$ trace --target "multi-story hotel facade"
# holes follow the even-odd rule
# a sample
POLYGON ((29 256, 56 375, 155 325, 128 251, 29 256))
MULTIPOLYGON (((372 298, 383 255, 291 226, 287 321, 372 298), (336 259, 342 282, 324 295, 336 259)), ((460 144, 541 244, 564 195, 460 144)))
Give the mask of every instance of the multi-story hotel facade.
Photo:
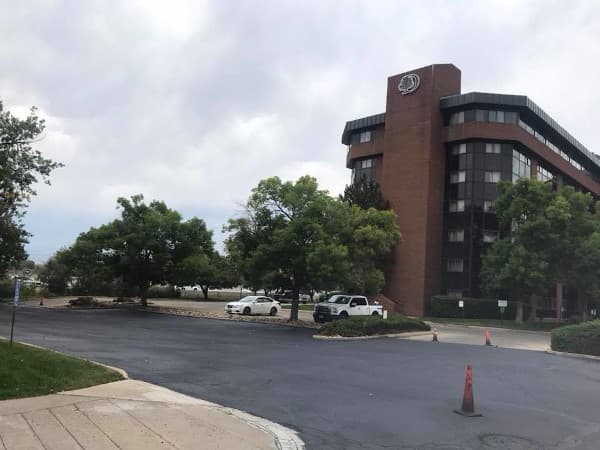
MULTIPOLYGON (((388 77, 386 112, 346 122, 341 142, 348 146, 347 167, 352 170, 352 180, 377 180, 383 195, 397 215, 403 243, 395 248, 383 293, 391 300, 396 311, 412 315, 425 315, 432 295, 440 294, 475 297, 482 296, 479 278, 482 255, 487 247, 499 237, 498 224, 494 209, 498 181, 528 177, 552 182, 558 187, 568 184, 600 196, 600 158, 588 150, 526 96, 474 92, 461 94, 461 71, 452 64, 439 64, 388 77)), ((551 307, 557 311, 568 304, 562 286, 558 286, 551 307)))

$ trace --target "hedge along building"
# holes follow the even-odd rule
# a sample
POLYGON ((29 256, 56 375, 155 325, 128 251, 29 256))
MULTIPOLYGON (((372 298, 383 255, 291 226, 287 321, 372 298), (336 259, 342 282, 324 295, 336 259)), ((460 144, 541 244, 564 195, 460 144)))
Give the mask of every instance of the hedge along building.
MULTIPOLYGON (((384 197, 398 216, 398 224, 403 235, 403 243, 395 248, 384 291, 397 312, 414 315, 425 315, 432 294, 481 297, 479 277, 482 253, 498 236, 498 223, 494 209, 498 181, 526 177, 553 181, 559 189, 565 183, 598 196, 600 192, 600 158, 589 151, 526 96, 472 92, 461 95, 461 71, 452 64, 439 64, 388 77, 386 112, 346 122, 341 143, 348 145, 347 167, 352 170, 353 183, 361 179, 378 181, 384 197)), ((539 307, 558 314, 563 303, 563 286, 557 285, 555 298, 545 300, 539 307)), ((576 306, 572 300, 563 304, 573 310, 576 306)))

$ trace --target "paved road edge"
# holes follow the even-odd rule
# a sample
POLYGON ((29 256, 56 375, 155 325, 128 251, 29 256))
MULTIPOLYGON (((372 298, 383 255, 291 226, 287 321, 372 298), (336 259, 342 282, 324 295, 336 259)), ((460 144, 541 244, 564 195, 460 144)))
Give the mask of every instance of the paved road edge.
MULTIPOLYGON (((304 450, 305 446, 304 442, 299 437, 297 432, 284 426, 263 418, 252 415, 244 411, 231 408, 201 399, 182 394, 164 387, 163 385, 159 388, 178 394, 176 395, 187 397, 192 400, 204 404, 210 404, 213 408, 224 411, 253 426, 273 436, 278 449, 283 450, 304 450)), ((108 365, 91 360, 82 358, 78 358, 115 371, 121 374, 127 380, 132 380, 124 369, 117 367, 108 365)), ((65 353, 33 344, 18 342, 19 344, 31 347, 50 351, 67 356, 74 357, 65 353)), ((71 393, 80 389, 76 389, 72 391, 62 391, 55 394, 59 395, 72 395, 71 393)), ((3 340, 9 340, 3 337, 0 337, 3 340)))
POLYGON ((359 340, 363 340, 383 338, 397 338, 419 336, 424 336, 434 334, 430 331, 424 331, 420 332, 394 333, 377 335, 348 337, 346 336, 327 336, 313 335, 313 339, 324 340, 340 341, 359 340))
POLYGON ((583 359, 596 361, 600 361, 600 356, 573 353, 556 351, 550 349, 546 349, 545 353, 558 356, 562 356, 580 359, 583 359))

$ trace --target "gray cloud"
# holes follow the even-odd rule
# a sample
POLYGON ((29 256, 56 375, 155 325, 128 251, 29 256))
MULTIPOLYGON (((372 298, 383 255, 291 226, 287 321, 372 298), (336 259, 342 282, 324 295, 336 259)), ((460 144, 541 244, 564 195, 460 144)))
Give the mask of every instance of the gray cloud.
POLYGON ((54 174, 52 188, 41 186, 27 222, 36 235, 28 248, 37 260, 47 258, 54 249, 71 242, 81 229, 113 218, 116 197, 141 192, 148 198, 159 198, 188 215, 204 216, 217 232, 260 179, 275 174, 289 179, 312 172, 331 193, 338 193, 349 178, 340 136, 345 120, 384 111, 386 76, 432 63, 451 62, 463 70, 463 89, 527 94, 594 152, 600 147, 600 134, 593 120, 600 106, 600 95, 595 90, 599 66, 594 55, 600 54, 600 5, 594 2, 538 1, 434 1, 421 4, 405 1, 177 1, 0 1, 0 97, 13 111, 22 112, 34 103, 48 119, 47 136, 40 146, 46 154, 67 164, 54 174))

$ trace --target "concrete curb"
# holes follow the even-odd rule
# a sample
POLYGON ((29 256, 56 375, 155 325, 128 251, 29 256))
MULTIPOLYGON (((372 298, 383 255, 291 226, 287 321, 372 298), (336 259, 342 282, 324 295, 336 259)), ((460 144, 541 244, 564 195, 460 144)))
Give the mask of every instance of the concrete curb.
POLYGON ((171 315, 209 319, 215 320, 228 321, 244 322, 276 325, 292 327, 319 329, 320 325, 313 324, 305 321, 289 322, 281 322, 273 319, 269 319, 258 316, 241 316, 236 315, 228 316, 220 316, 215 313, 206 313, 198 311, 193 311, 182 309, 171 308, 165 309, 162 307, 150 307, 146 308, 138 308, 137 310, 150 313, 171 315))
POLYGON ((306 447, 304 443, 299 437, 296 431, 290 429, 269 420, 252 415, 243 411, 230 408, 225 408, 216 404, 215 406, 245 422, 273 436, 279 450, 302 450, 306 447))
MULTIPOLYGON (((192 402, 210 406, 215 409, 220 410, 237 418, 244 422, 269 434, 272 436, 279 450, 304 450, 305 446, 304 442, 299 437, 297 432, 269 420, 256 416, 250 414, 241 410, 234 409, 176 392, 159 385, 161 389, 175 393, 180 396, 189 398, 192 402)), ((83 358, 78 358, 89 362, 115 371, 119 373, 127 380, 131 380, 126 371, 123 369, 83 358)), ((66 356, 77 358, 58 351, 33 344, 18 342, 19 344, 35 348, 49 351, 66 356)), ((54 395, 74 395, 71 393, 85 388, 71 390, 58 392, 54 395)), ((0 335, 0 340, 9 340, 0 335)))
POLYGON ((459 327, 480 329, 483 330, 488 329, 492 331, 494 330, 505 331, 516 331, 524 333, 539 334, 551 334, 551 331, 545 331, 523 330, 510 328, 494 327, 489 327, 477 325, 467 325, 451 323, 424 321, 432 327, 437 326, 442 326, 459 327))
POLYGON ((583 359, 596 361, 600 361, 600 356, 573 353, 556 351, 550 349, 546 349, 545 353, 557 356, 572 357, 570 358, 583 359))
POLYGON ((350 337, 342 336, 325 336, 313 335, 313 339, 324 340, 340 341, 359 340, 364 340, 384 338, 401 338, 417 336, 421 336, 432 335, 432 331, 424 331, 420 332, 393 333, 379 335, 361 336, 350 337))

